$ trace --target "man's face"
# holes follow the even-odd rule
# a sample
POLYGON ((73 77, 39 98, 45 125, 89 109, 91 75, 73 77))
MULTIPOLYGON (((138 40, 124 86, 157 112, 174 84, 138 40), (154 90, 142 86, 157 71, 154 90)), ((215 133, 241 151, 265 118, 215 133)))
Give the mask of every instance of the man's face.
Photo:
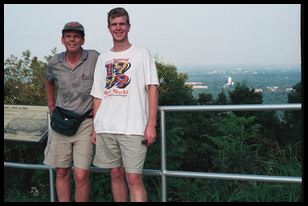
POLYGON ((84 40, 81 35, 77 32, 73 31, 67 31, 69 32, 64 32, 64 34, 61 39, 62 43, 66 48, 67 51, 70 52, 76 52, 80 50, 82 45, 84 44, 84 40))
POLYGON ((110 18, 109 20, 110 24, 108 27, 109 31, 111 34, 114 40, 114 41, 121 42, 125 41, 127 38, 128 33, 130 29, 130 25, 127 24, 127 17, 125 16, 122 16, 111 19, 113 18, 110 18))

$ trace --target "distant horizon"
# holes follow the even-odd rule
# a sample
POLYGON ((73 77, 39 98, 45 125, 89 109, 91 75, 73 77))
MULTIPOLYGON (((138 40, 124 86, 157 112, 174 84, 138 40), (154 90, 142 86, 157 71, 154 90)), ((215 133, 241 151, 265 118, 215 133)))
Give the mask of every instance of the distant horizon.
POLYGON ((244 69, 248 67, 255 69, 295 69, 293 70, 299 69, 301 70, 302 69, 302 65, 300 64, 190 64, 181 65, 175 65, 178 69, 191 67, 191 69, 201 69, 201 67, 213 67, 211 68, 204 68, 207 69, 244 69), (218 67, 220 68, 215 68, 218 67))
POLYGON ((42 60, 51 54, 51 50, 56 47, 59 53, 66 49, 61 43, 61 32, 64 24, 70 21, 79 21, 85 27, 85 40, 84 49, 94 49, 100 53, 109 50, 114 45, 107 27, 107 13, 114 7, 124 7, 129 13, 131 27, 129 34, 129 41, 134 45, 148 49, 153 57, 157 56, 168 64, 177 65, 208 64, 212 65, 223 64, 264 64, 300 64, 302 47, 301 34, 303 25, 301 4, 4 4, 4 60, 12 55, 20 58, 23 51, 28 50, 35 56, 42 60))

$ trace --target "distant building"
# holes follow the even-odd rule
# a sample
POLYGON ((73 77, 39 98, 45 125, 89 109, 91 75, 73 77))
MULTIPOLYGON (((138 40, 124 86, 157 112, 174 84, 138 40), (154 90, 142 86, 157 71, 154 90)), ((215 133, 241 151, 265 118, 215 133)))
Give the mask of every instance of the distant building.
POLYGON ((205 85, 195 85, 191 88, 196 89, 206 89, 209 87, 205 85))
POLYGON ((255 88, 255 93, 260 93, 261 92, 262 94, 263 90, 264 89, 258 88, 256 90, 255 88))
POLYGON ((276 92, 279 87, 277 86, 268 86, 267 89, 273 92, 276 92))
POLYGON ((203 82, 185 82, 186 85, 198 85, 203 84, 203 82))
POLYGON ((234 82, 233 82, 231 77, 229 76, 226 84, 224 85, 226 86, 230 86, 234 85, 234 82))
POLYGON ((192 89, 206 89, 209 87, 207 85, 203 85, 203 82, 185 82, 185 85, 187 85, 191 86, 192 89))
POLYGON ((293 88, 286 88, 286 92, 288 92, 295 91, 293 88))

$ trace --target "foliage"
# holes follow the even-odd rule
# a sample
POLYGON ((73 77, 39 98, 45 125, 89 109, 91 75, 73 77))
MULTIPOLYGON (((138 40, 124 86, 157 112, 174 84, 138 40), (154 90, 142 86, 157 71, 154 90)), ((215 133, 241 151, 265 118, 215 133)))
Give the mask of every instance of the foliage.
POLYGON ((229 92, 231 104, 262 104, 263 100, 262 98, 262 94, 260 93, 255 92, 255 89, 253 88, 248 88, 247 83, 248 82, 243 81, 242 84, 238 83, 236 85, 234 90, 230 92, 229 92))
POLYGON ((110 175, 108 174, 96 173, 92 172, 90 176, 91 188, 91 194, 90 192, 91 200, 89 201, 94 202, 113 202, 112 193, 111 194, 110 175))
MULTIPOLYGON (((49 199, 49 178, 48 171, 38 170, 15 169, 13 168, 4 168, 4 193, 5 201, 24 201, 28 202, 45 201, 49 199)), ((41 163, 43 160, 43 156, 44 146, 40 144, 22 144, 15 142, 5 142, 4 147, 4 161, 24 163, 32 164, 41 163)))
POLYGON ((164 64, 160 62, 156 62, 156 64, 158 75, 160 85, 159 88, 159 105, 187 105, 194 104, 194 99, 192 93, 192 88, 186 85, 185 84, 185 83, 187 79, 187 74, 181 73, 177 73, 176 69, 177 68, 173 65, 164 64))
POLYGON ((257 124, 250 126, 255 120, 255 117, 251 117, 247 118, 243 117, 237 117, 231 112, 226 118, 222 119, 222 121, 215 123, 217 130, 217 136, 209 136, 205 135, 206 138, 209 138, 210 142, 202 144, 202 147, 206 150, 211 151, 213 156, 215 156, 213 169, 216 170, 222 170, 226 172, 236 173, 255 173, 255 162, 258 158, 258 145, 254 143, 251 143, 251 139, 256 139, 261 126, 257 124))
POLYGON ((301 82, 298 83, 294 86, 292 87, 293 91, 292 89, 291 93, 288 94, 288 103, 299 103, 303 102, 301 100, 302 93, 301 92, 302 89, 301 82))
POLYGON ((229 102, 225 93, 224 90, 220 90, 222 91, 219 93, 215 102, 215 104, 220 105, 225 105, 229 103, 229 102))
MULTIPOLYGON (((172 170, 176 170, 180 169, 185 159, 180 159, 177 157, 183 157, 187 151, 188 145, 187 147, 187 143, 183 137, 184 133, 183 134, 182 128, 178 127, 177 128, 173 128, 167 131, 166 135, 168 138, 166 145, 169 149, 167 150, 168 168, 168 169, 172 170)), ((145 163, 145 168, 160 168, 160 164, 161 158, 157 158, 162 156, 161 155, 161 142, 159 138, 156 143, 148 149, 147 157, 145 163)))
MULTIPOLYGON (((302 111, 286 111, 285 114, 284 119, 285 123, 284 126, 285 130, 283 130, 287 133, 286 137, 287 136, 291 139, 295 140, 295 143, 302 135, 303 126, 302 123, 302 111)), ((301 82, 300 82, 293 86, 293 90, 288 96, 288 103, 300 103, 302 102, 301 98, 302 94, 301 90, 302 90, 301 82)))
POLYGON ((198 102, 201 106, 202 105, 212 104, 213 100, 213 98, 212 94, 206 93, 200 93, 198 98, 198 102))
MULTIPOLYGON (((240 84, 241 83, 236 83, 235 89, 231 91, 229 91, 230 103, 231 104, 262 104, 263 100, 262 95, 261 93, 257 93, 254 88, 249 88, 246 81, 244 81, 240 84)), ((249 116, 254 115, 257 113, 248 111, 250 112, 243 111, 245 112, 240 111, 242 112, 234 112, 236 115, 241 116, 249 116)))
MULTIPOLYGON (((22 53, 22 57, 23 58, 19 59, 13 55, 6 59, 4 63, 4 104, 31 105, 47 105, 47 98, 45 92, 45 85, 44 87, 45 79, 45 73, 47 66, 47 62, 41 61, 35 56, 31 59, 31 53, 28 49, 22 53)), ((47 61, 52 56, 56 54, 56 48, 52 49, 52 54, 45 58, 47 61)))

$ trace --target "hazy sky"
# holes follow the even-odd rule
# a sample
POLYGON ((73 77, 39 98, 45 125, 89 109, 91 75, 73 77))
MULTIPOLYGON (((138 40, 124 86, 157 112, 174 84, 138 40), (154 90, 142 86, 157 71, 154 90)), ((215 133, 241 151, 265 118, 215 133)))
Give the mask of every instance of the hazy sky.
POLYGON ((149 49, 153 56, 158 56, 164 62, 177 65, 226 64, 301 64, 300 19, 300 4, 205 4, 60 4, 4 4, 4 57, 6 58, 13 54, 19 58, 24 50, 29 49, 33 55, 42 60, 44 56, 48 56, 55 46, 59 53, 65 49, 60 40, 61 36, 61 31, 65 23, 72 21, 78 21, 85 26, 85 49, 95 49, 100 52, 104 52, 112 47, 112 41, 111 36, 107 29, 107 14, 110 9, 120 6, 125 8, 130 13, 131 29, 129 36, 129 41, 137 46, 149 49))

